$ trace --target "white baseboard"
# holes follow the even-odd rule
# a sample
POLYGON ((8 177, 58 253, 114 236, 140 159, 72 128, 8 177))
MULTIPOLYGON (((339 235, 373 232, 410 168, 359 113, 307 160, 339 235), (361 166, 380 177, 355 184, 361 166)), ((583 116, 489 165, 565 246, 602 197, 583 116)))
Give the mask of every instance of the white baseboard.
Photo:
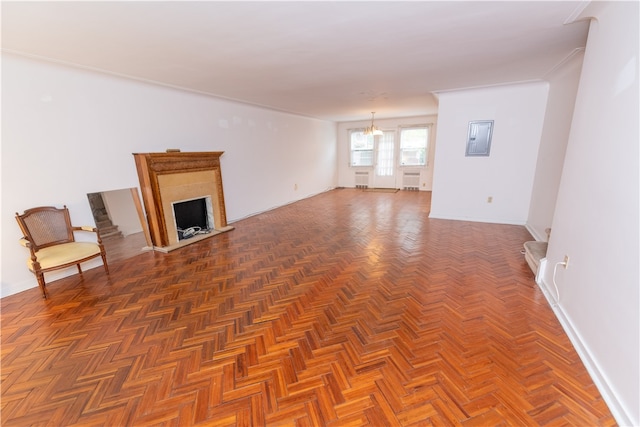
POLYGON ((337 187, 329 187, 317 193, 311 193, 294 200, 292 200, 283 204, 271 207, 267 209, 250 213, 244 216, 236 218, 227 218, 227 222, 230 224, 264 213, 286 206, 297 202, 306 199, 319 195, 332 190, 337 187))
MULTIPOLYGON (((22 292, 39 286, 35 275, 31 274, 31 278, 10 284, 3 284, 0 290, 0 298, 2 298, 22 292)), ((45 278, 46 284, 78 273, 77 268, 74 266, 61 270, 53 271, 45 274, 45 278)), ((100 258, 94 259, 81 264, 82 270, 83 272, 98 267, 103 268, 102 260, 100 258)))
POLYGON ((544 230, 541 232, 533 227, 529 224, 525 224, 525 227, 536 241, 540 241, 545 242, 548 240, 546 233, 544 230))
POLYGON ((25 280, 15 283, 4 285, 0 288, 0 298, 2 298, 22 292, 33 288, 38 286, 35 276, 31 279, 25 280))
POLYGON ((508 219, 500 218, 491 218, 471 217, 467 217, 452 215, 443 214, 431 212, 429 215, 429 218, 434 219, 441 219, 463 221, 475 222, 488 223, 500 224, 513 225, 525 225, 525 221, 521 220, 508 219))
POLYGON ((555 299, 550 294, 548 283, 543 279, 538 285, 551 307, 568 337, 602 396, 613 416, 620 426, 634 426, 633 417, 626 409, 615 393, 610 387, 602 370, 590 352, 588 347, 565 313, 561 305, 556 303, 555 299))

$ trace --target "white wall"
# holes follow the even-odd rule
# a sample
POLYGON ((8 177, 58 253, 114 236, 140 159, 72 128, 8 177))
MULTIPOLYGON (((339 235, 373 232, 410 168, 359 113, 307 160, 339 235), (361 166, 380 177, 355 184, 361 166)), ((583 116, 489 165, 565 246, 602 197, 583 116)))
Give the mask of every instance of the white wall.
POLYGON ((432 204, 430 217, 437 218, 516 224, 525 224, 528 214, 538 149, 541 135, 548 90, 548 83, 532 83, 440 93, 439 98, 438 130, 436 148, 432 204), (476 120, 494 120, 493 135, 489 157, 465 157, 466 142, 469 122, 476 120), (493 202, 488 202, 490 196, 493 202))
MULTIPOLYGON (((434 154, 437 126, 436 124, 437 116, 433 115, 428 116, 423 116, 383 119, 379 120, 376 118, 374 121, 375 126, 385 131, 398 131, 401 126, 422 125, 430 125, 430 130, 427 161, 428 164, 424 167, 407 167, 405 168, 397 166, 397 159, 396 157, 397 177, 397 188, 401 188, 401 174, 403 170, 420 171, 420 190, 425 191, 431 191, 432 187, 434 154)), ((352 168, 350 165, 350 151, 349 130, 354 129, 363 129, 371 125, 371 117, 367 120, 348 122, 342 122, 338 124, 337 131, 338 153, 337 151, 338 167, 338 186, 353 188, 355 185, 355 170, 369 170, 372 176, 374 168, 352 168)), ((399 136, 396 137, 396 154, 398 154, 399 142, 399 136)))
MULTIPOLYGON (((556 279, 560 296, 557 312, 577 347, 620 424, 625 425, 640 425, 640 348, 639 205, 639 96, 638 57, 639 53, 638 2, 593 2, 584 13, 597 18, 591 23, 554 217, 547 256, 551 266, 569 256, 568 269, 559 268, 556 279)), ((555 296, 550 267, 542 283, 555 296)))
MULTIPOLYGON (((133 152, 161 152, 169 148, 179 148, 183 151, 225 151, 221 161, 227 213, 229 222, 324 191, 336 185, 336 124, 105 75, 11 55, 2 54, 2 251, 1 292, 5 296, 37 285, 34 277, 26 268, 27 251, 16 243, 21 236, 13 214, 35 206, 68 204, 74 224, 94 224, 86 194, 139 186, 133 152)), ((76 271, 71 269, 60 274, 52 272, 46 276, 51 280, 76 271)))
POLYGON ((527 222, 527 228, 537 241, 547 241, 548 237, 545 230, 551 227, 569 135, 584 52, 580 51, 575 54, 560 67, 548 76, 549 86, 549 92, 533 187, 527 222))

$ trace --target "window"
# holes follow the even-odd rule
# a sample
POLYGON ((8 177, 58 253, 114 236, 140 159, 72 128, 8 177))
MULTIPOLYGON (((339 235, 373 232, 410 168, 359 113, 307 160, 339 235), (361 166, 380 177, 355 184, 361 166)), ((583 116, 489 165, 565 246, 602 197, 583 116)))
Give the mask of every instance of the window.
POLYGON ((400 128, 400 164, 404 166, 426 166, 429 129, 427 126, 415 126, 411 127, 400 128))
POLYGON ((374 137, 371 135, 364 135, 363 130, 352 130, 350 133, 350 144, 351 158, 350 162, 351 166, 373 166, 374 142, 374 137))

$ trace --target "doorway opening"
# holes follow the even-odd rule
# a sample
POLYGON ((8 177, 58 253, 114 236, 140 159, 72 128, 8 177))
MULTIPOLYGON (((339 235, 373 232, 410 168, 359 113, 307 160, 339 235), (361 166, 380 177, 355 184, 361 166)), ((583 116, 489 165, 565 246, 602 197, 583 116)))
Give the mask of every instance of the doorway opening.
POLYGON ((136 188, 123 189, 95 192, 87 195, 92 214, 107 254, 108 262, 129 258, 151 249, 144 231, 136 204, 135 198, 138 194, 136 188))

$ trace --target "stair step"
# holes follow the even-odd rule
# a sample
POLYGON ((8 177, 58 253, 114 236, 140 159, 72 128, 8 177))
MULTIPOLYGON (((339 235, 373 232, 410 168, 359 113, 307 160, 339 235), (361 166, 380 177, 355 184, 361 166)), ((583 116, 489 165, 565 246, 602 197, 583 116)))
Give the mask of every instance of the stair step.
POLYGON ((111 224, 109 225, 102 225, 97 227, 98 229, 103 230, 117 230, 119 226, 111 224))
POLYGON ((108 219, 104 220, 100 220, 96 221, 96 224, 97 228, 102 228, 106 227, 113 226, 113 223, 108 219))
POLYGON ((122 238, 123 236, 121 231, 117 230, 118 231, 112 231, 104 233, 100 230, 100 236, 102 240, 112 239, 117 238, 122 238))

